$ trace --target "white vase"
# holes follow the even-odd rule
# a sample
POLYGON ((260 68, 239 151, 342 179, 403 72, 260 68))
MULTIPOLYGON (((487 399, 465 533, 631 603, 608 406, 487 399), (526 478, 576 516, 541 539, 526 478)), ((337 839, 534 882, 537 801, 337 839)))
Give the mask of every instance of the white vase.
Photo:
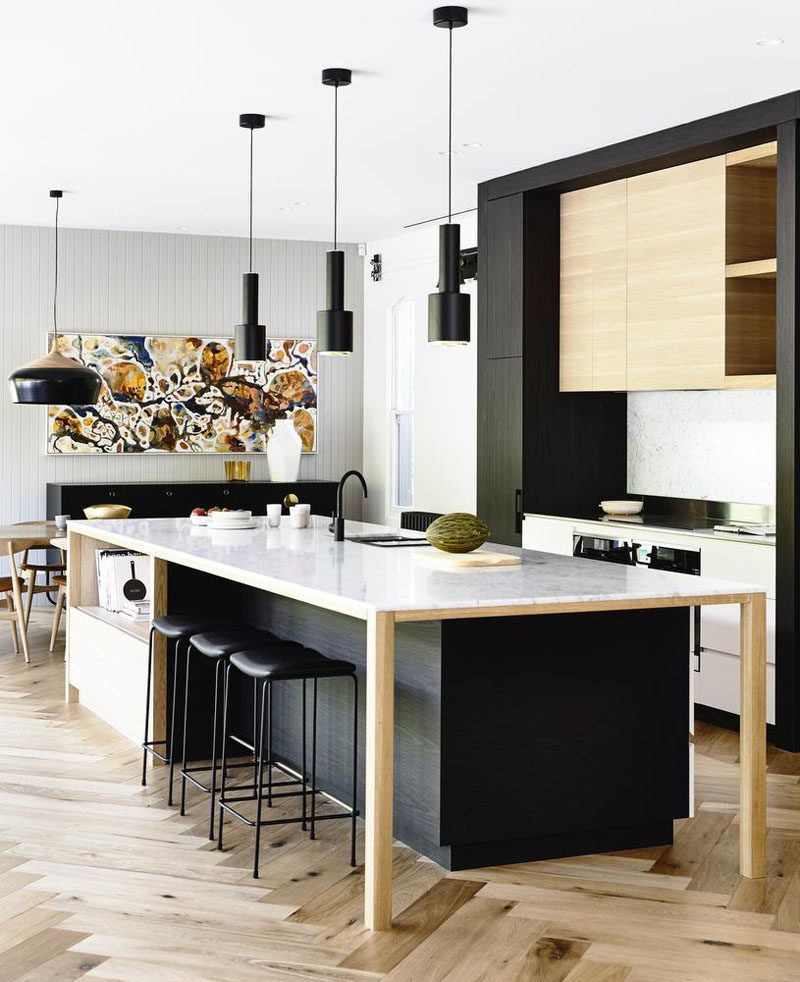
POLYGON ((274 424, 268 440, 266 452, 269 470, 270 480, 277 482, 291 482, 296 481, 298 477, 302 447, 302 441, 295 429, 292 419, 277 419, 274 424))

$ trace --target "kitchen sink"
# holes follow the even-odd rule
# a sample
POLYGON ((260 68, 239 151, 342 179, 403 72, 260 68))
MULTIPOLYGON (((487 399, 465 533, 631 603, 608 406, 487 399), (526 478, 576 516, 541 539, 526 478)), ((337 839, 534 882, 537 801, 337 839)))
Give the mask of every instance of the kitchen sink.
POLYGON ((414 546, 429 545, 427 538, 413 537, 390 533, 383 533, 381 534, 363 535, 347 536, 346 538, 350 541, 366 544, 385 547, 402 546, 414 546))

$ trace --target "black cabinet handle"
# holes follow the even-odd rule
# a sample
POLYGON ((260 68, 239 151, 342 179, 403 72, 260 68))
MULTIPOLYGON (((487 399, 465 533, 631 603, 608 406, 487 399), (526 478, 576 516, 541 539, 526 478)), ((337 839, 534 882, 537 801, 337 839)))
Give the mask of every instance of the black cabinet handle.
POLYGON ((112 498, 116 497, 116 492, 112 490, 109 490, 107 494, 108 498, 112 498))
POLYGON ((695 660, 694 671, 699 673, 701 669, 702 643, 701 632, 701 607, 697 606, 693 608, 694 637, 693 654, 695 660))
POLYGON ((229 489, 223 489, 223 491, 222 492, 224 496, 228 496, 230 492, 229 493, 229 489))
POLYGON ((515 532, 519 534, 522 532, 522 489, 515 489, 515 532))
POLYGON ((166 490, 166 496, 170 497, 173 495, 173 491, 171 489, 167 489, 169 490, 166 490))

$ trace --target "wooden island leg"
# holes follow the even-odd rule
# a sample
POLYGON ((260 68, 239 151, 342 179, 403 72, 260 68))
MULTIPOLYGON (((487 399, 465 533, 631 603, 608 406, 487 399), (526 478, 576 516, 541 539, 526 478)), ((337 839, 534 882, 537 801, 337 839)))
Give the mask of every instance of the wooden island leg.
POLYGON ((393 803, 394 658, 395 630, 394 614, 380 612, 370 615, 367 623, 366 680, 365 857, 365 926, 371 930, 385 930, 392 927, 392 837, 393 803))
POLYGON ((754 594, 741 604, 740 718, 740 872, 742 876, 753 879, 765 876, 766 870, 766 600, 764 594, 754 594))

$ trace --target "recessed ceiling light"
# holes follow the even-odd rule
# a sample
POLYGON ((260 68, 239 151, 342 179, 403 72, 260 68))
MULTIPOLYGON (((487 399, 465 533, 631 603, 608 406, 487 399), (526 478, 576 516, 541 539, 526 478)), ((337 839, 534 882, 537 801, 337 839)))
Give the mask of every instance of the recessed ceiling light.
POLYGON ((783 39, 777 38, 763 38, 765 39, 760 39, 755 42, 757 46, 778 46, 784 43, 783 39))
POLYGON ((301 201, 297 201, 293 202, 293 205, 299 207, 307 206, 310 202, 302 200, 301 201))
POLYGON ((473 149, 477 149, 482 147, 482 142, 466 142, 461 145, 465 148, 473 149))

